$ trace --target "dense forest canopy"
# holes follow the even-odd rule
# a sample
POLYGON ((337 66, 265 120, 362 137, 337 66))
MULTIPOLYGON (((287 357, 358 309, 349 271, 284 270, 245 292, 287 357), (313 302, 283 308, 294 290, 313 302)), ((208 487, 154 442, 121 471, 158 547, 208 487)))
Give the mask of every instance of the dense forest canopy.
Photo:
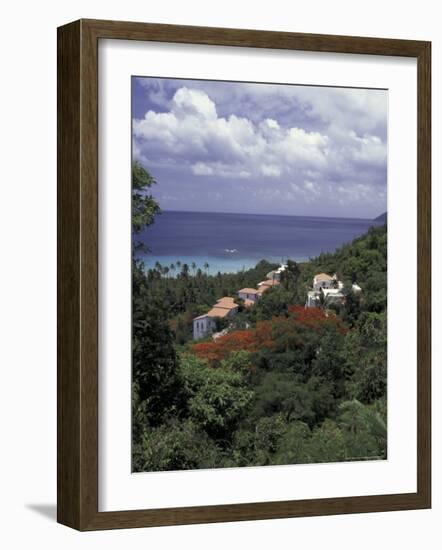
MULTIPOLYGON (((157 265, 147 271, 141 262, 133 259, 133 471, 145 471, 322 462, 386 458, 387 448, 386 388, 387 372, 386 358, 387 236, 386 226, 371 228, 366 234, 336 250, 300 264, 290 261, 279 285, 267 291, 253 308, 245 308, 239 300, 239 313, 229 321, 226 334, 214 340, 210 337, 197 343, 192 340, 192 318, 208 311, 216 300, 224 296, 235 296, 239 288, 256 286, 275 265, 263 260, 252 269, 236 273, 208 275, 208 265, 188 265, 179 261, 168 266, 157 265), (317 272, 334 273, 344 282, 345 303, 329 309, 304 307, 307 292, 317 272), (351 289, 356 281, 363 291, 356 296, 351 289)), ((134 235, 153 221, 160 209, 147 190, 155 182, 140 165, 134 165, 134 235)), ((220 329, 228 324, 220 321, 220 329)))

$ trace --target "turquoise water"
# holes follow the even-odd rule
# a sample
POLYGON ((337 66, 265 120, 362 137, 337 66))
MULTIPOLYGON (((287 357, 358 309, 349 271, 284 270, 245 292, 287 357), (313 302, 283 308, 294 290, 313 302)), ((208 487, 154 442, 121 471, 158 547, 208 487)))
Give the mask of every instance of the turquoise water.
MULTIPOLYGON (((175 265, 177 261, 181 261, 181 265, 187 263, 190 269, 189 273, 194 274, 191 266, 193 261, 204 273, 215 274, 219 272, 226 273, 234 273, 252 268, 260 261, 253 258, 231 257, 226 256, 225 258, 211 257, 185 256, 163 256, 152 257, 146 256, 142 258, 146 268, 153 268, 158 260, 162 266, 166 266, 170 268, 171 263, 175 265), (206 261, 209 265, 209 269, 203 268, 206 261)), ((281 263, 285 258, 269 257, 263 258, 270 262, 281 263)), ((296 261, 304 261, 308 258, 297 258, 296 261)), ((177 267, 175 273, 177 273, 181 270, 177 267)), ((169 271, 169 276, 173 276, 173 272, 169 271)))

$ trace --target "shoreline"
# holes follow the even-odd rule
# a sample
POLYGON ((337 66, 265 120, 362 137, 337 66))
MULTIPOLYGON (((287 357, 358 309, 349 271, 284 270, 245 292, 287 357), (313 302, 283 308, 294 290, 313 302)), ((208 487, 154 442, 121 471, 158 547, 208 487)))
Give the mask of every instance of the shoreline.
POLYGON ((365 234, 370 228, 382 225, 373 221, 311 218, 306 217, 300 218, 279 216, 277 220, 273 215, 258 215, 239 216, 231 214, 220 214, 212 215, 165 211, 163 217, 159 217, 156 223, 140 236, 140 241, 146 244, 150 251, 137 253, 137 258, 148 268, 154 268, 156 261, 167 267, 176 266, 177 262, 191 266, 194 262, 205 272, 212 274, 223 273, 236 273, 253 268, 262 259, 272 263, 283 263, 289 258, 299 263, 318 257, 322 253, 332 253, 338 248, 365 234), (204 267, 207 262, 210 268, 204 267))
POLYGON ((289 257, 290 258, 271 259, 265 258, 257 259, 246 259, 242 258, 237 260, 231 259, 214 259, 207 258, 202 261, 202 258, 194 259, 196 258, 182 257, 186 259, 171 260, 170 257, 158 257, 151 258, 147 263, 144 258, 137 258, 142 262, 146 269, 156 269, 155 265, 158 261, 162 267, 169 267, 168 278, 175 278, 180 271, 183 265, 187 264, 189 268, 189 276, 195 276, 199 268, 203 275, 216 276, 219 272, 222 274, 235 274, 249 271, 255 269, 260 262, 264 261, 270 264, 280 265, 290 260, 302 265, 308 264, 312 258, 301 258, 297 259, 289 257), (176 269, 175 274, 171 269, 170 265, 174 265, 176 269), (204 266, 207 261, 209 267, 207 270, 204 266), (196 268, 192 268, 192 263, 196 264, 196 268), (180 267, 177 267, 177 262, 180 262, 180 267))

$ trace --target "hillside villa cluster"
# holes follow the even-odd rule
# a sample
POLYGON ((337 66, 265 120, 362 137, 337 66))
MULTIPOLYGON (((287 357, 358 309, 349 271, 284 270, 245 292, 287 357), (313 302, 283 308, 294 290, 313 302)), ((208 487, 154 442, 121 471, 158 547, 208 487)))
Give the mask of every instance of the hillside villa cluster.
MULTIPOLYGON (((344 285, 335 275, 331 276, 325 273, 320 273, 314 276, 312 290, 308 291, 305 307, 328 307, 334 304, 342 304, 346 298, 342 292, 344 285)), ((222 319, 232 317, 238 313, 239 306, 232 297, 221 297, 208 312, 193 319, 193 339, 196 340, 204 338, 210 334, 214 333, 216 329, 216 318, 222 319)), ((238 298, 243 300, 245 307, 251 307, 257 303, 265 292, 271 288, 280 284, 280 279, 281 273, 288 267, 282 264, 278 269, 270 272, 266 275, 266 280, 258 283, 257 288, 243 288, 237 292, 238 298)), ((356 284, 352 284, 352 292, 359 293, 362 289, 356 284)))
MULTIPOLYGON (((239 305, 230 297, 223 297, 218 300, 208 312, 193 319, 193 339, 196 340, 204 338, 216 330, 216 318, 222 319, 232 317, 238 313, 239 305)), ((251 307, 257 303, 265 292, 271 288, 280 284, 280 275, 286 269, 286 265, 281 265, 278 269, 270 272, 266 275, 267 279, 257 284, 257 288, 246 288, 240 289, 237 293, 239 299, 243 300, 245 307, 251 307)))
MULTIPOLYGON (((307 296, 306 307, 318 307, 322 304, 326 307, 333 305, 338 305, 343 303, 345 299, 343 292, 342 292, 344 285, 337 277, 335 273, 332 277, 325 273, 321 273, 314 276, 313 281, 313 288, 308 292, 307 296)), ((355 294, 361 292, 361 288, 356 284, 352 284, 352 290, 355 294)))

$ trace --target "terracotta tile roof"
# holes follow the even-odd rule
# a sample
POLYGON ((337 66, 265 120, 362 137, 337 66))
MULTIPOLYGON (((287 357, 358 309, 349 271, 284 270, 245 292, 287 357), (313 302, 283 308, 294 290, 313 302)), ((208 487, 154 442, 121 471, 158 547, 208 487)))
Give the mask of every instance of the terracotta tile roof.
POLYGON ((240 290, 239 289, 238 294, 242 293, 247 294, 256 294, 259 292, 255 289, 251 288, 244 288, 240 290))
POLYGON ((207 314, 208 317, 216 317, 223 318, 227 316, 230 313, 231 309, 221 308, 214 306, 207 314))
POLYGON ((222 297, 217 302, 208 313, 199 316, 194 318, 193 321, 205 318, 206 317, 224 317, 230 313, 233 310, 237 309, 238 305, 235 303, 233 298, 229 297, 222 297))
POLYGON ((224 297, 220 299, 219 299, 214 307, 218 307, 222 308, 231 309, 238 307, 233 298, 229 297, 224 297))
POLYGON ((247 299, 243 301, 245 302, 244 303, 245 307, 250 307, 256 304, 255 303, 253 300, 247 299))
POLYGON ((328 281, 333 279, 334 278, 325 273, 321 273, 316 275, 315 274, 315 279, 319 281, 328 281))

